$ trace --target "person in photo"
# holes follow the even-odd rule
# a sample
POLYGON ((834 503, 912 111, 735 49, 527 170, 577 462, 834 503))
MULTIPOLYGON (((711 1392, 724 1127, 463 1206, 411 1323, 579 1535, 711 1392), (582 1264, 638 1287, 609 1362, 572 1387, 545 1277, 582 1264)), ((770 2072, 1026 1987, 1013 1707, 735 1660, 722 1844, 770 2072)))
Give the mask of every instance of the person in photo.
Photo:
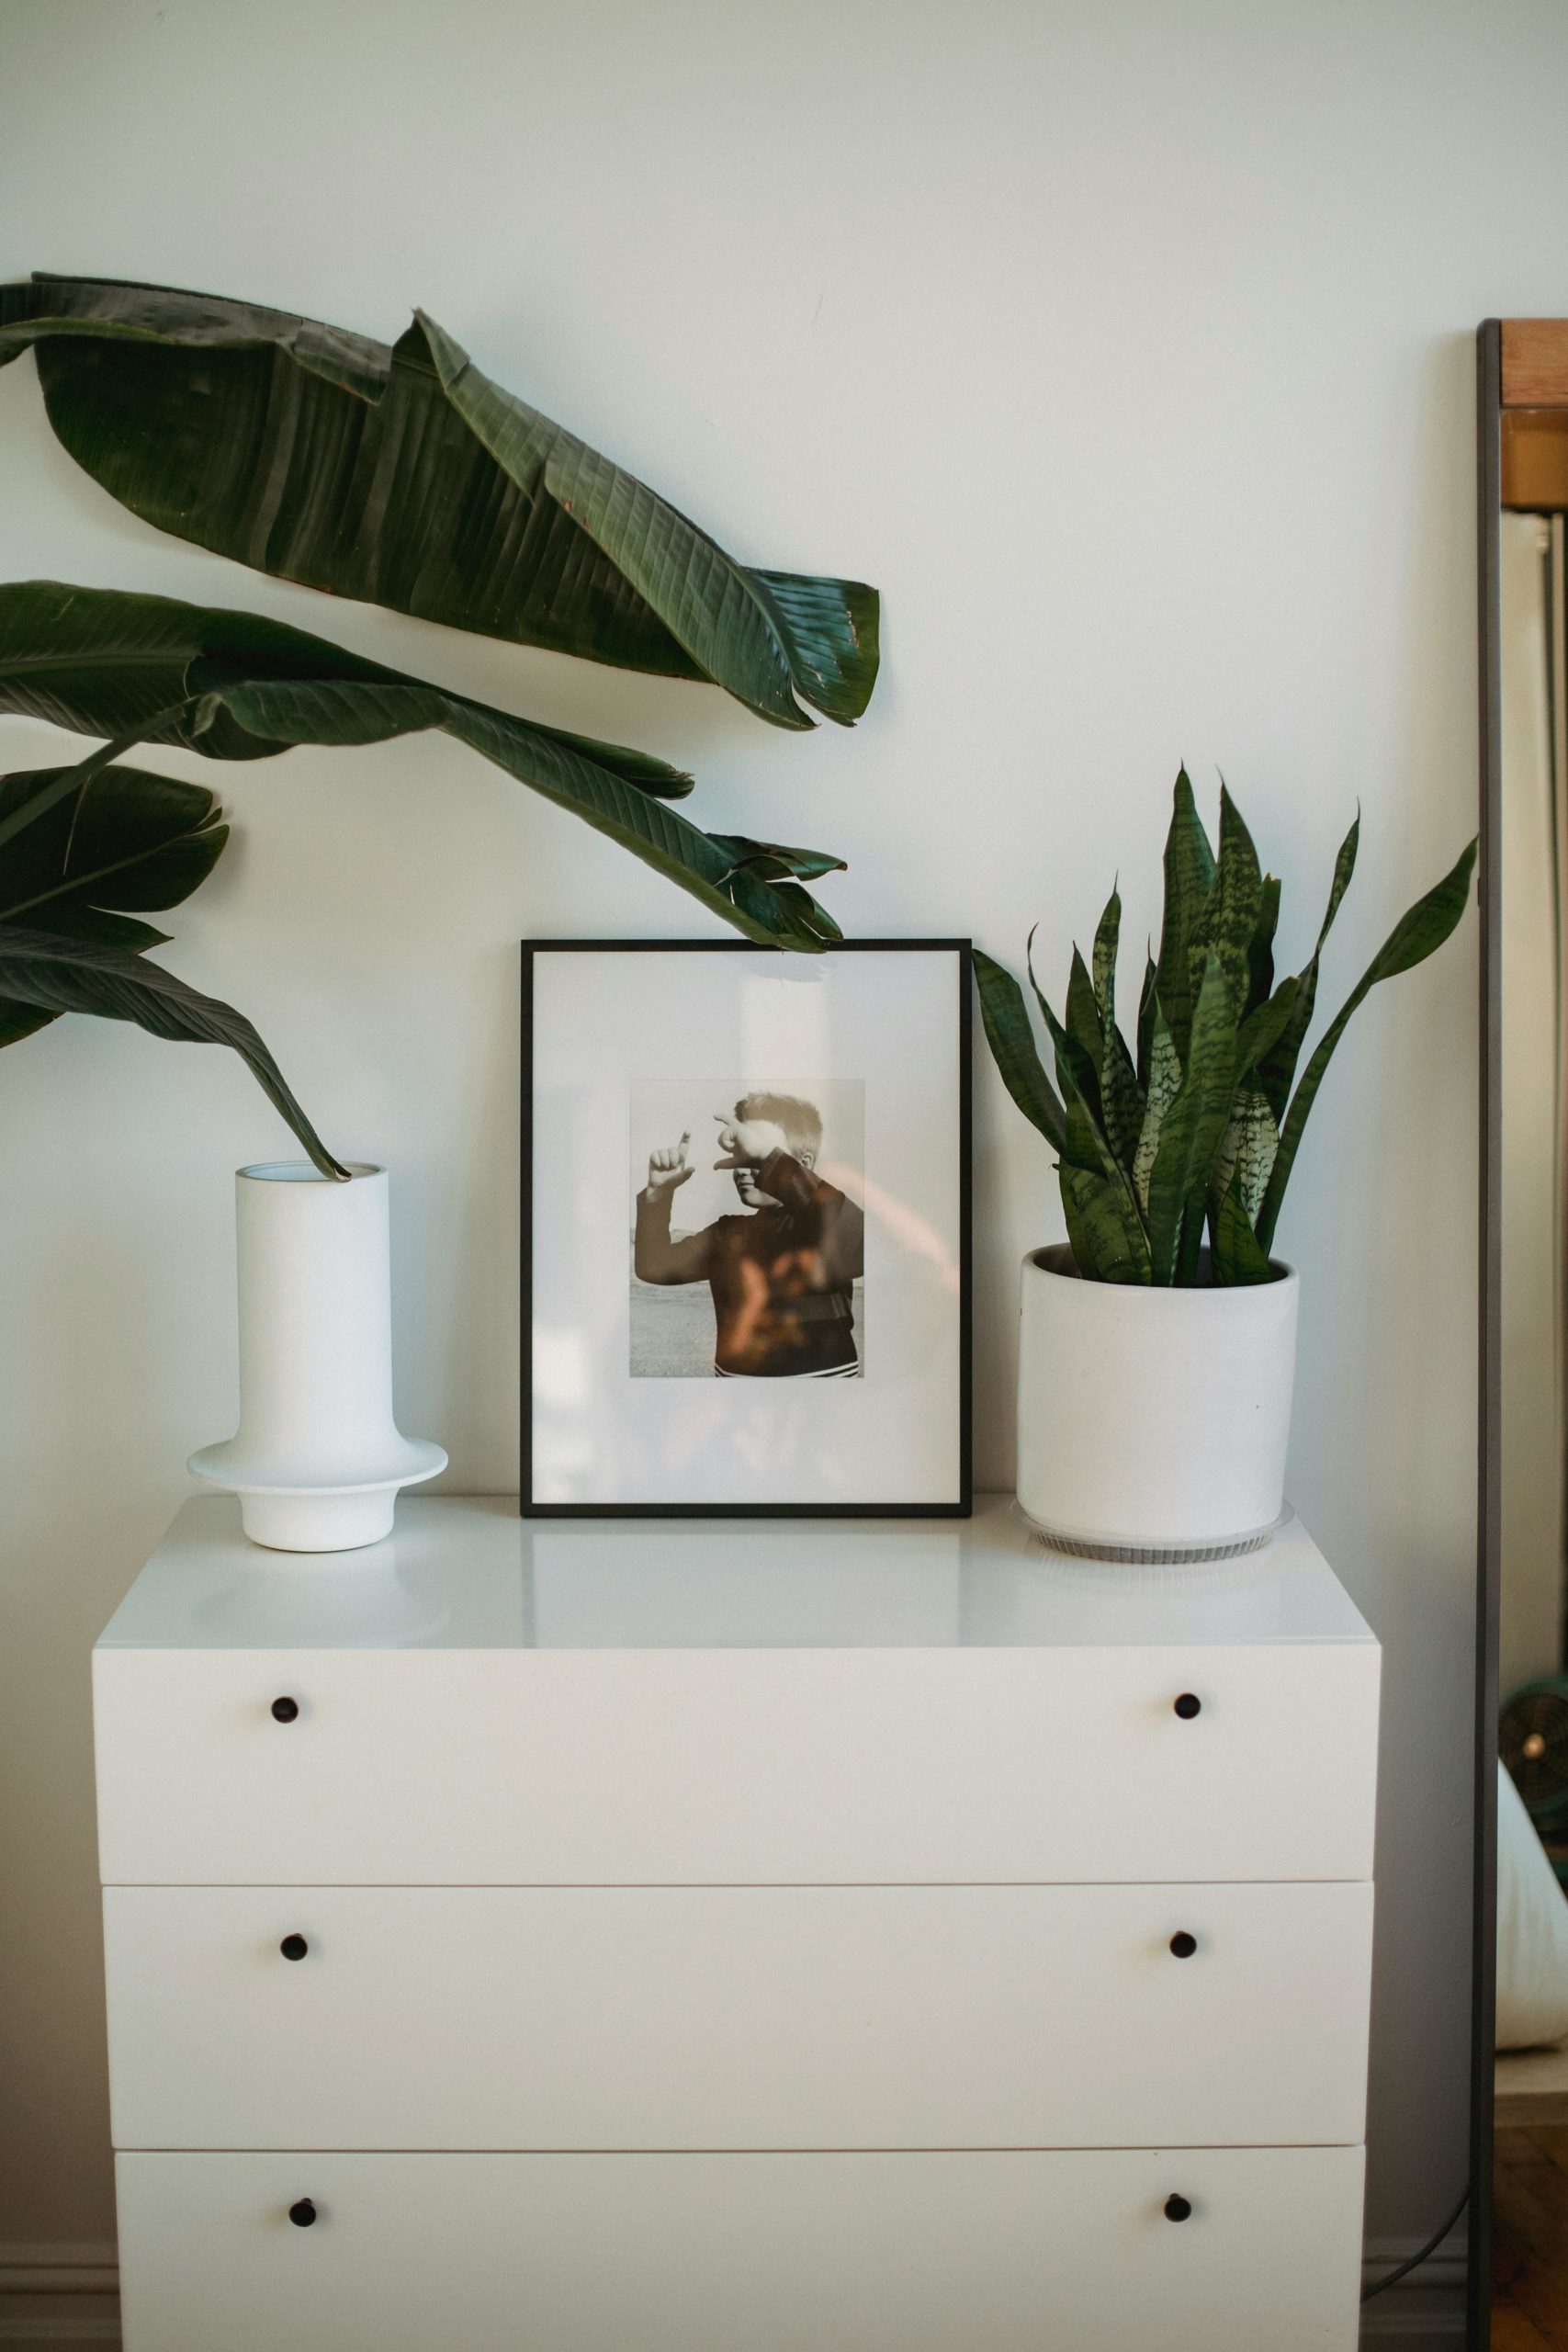
POLYGON ((714 1371, 718 1377, 852 1377, 861 1373, 854 1325, 853 1284, 863 1270, 863 1214, 858 1205, 816 1172, 824 1127, 815 1104, 790 1095, 759 1091, 742 1096, 729 1114, 716 1114, 721 1158, 713 1164, 730 1172, 745 1213, 720 1216, 701 1231, 675 1238, 671 1215, 677 1193, 693 1172, 690 1132, 649 1155, 646 1186, 637 1194, 634 1267, 639 1280, 659 1285, 708 1283, 715 1312, 714 1371))

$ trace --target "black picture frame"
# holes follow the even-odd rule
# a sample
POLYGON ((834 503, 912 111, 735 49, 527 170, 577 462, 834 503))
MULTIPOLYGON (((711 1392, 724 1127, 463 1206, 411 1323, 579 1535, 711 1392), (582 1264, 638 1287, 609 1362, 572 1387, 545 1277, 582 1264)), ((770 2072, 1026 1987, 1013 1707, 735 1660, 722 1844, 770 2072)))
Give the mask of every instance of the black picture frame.
POLYGON ((958 1066, 958 1492, 951 1501, 572 1502, 536 1499, 533 1434, 535 1191, 533 1147, 535 1074, 535 965, 538 956, 564 954, 789 954, 743 939, 556 939, 521 943, 521 1282, 520 1516, 532 1519, 728 1519, 893 1520, 967 1519, 973 1515, 973 1405, 972 941, 963 937, 854 938, 834 943, 828 956, 946 953, 955 957, 958 1066))

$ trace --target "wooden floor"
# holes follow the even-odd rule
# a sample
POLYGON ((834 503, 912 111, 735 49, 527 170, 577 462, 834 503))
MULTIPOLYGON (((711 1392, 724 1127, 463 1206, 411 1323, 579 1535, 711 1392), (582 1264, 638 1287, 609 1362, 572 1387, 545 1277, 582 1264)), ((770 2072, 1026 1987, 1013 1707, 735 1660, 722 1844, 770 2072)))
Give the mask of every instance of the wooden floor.
POLYGON ((1568 2125, 1500 2126, 1495 2136, 1492 2352, 1568 2352, 1568 2125))

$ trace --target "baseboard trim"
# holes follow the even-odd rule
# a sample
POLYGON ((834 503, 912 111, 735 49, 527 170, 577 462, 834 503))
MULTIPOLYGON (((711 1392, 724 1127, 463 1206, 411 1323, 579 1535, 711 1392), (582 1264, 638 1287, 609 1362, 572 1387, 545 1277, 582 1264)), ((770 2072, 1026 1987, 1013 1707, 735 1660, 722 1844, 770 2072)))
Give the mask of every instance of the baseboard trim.
POLYGON ((117 2250, 112 2243, 0 2244, 0 2344, 9 2352, 69 2352, 78 2346, 100 2352, 120 2344, 117 2250))

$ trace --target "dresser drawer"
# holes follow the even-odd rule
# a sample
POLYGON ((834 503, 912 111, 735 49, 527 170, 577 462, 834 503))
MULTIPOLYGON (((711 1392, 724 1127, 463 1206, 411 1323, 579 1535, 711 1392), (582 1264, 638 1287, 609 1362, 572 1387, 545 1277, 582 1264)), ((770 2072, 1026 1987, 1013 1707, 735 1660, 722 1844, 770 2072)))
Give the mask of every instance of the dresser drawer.
POLYGON ((1362 2137, 1372 1903, 1370 1884, 1213 1886, 520 1890, 108 1889, 105 1900, 114 2142, 118 2147, 534 2150, 939 2148, 1355 2142, 1362 2137), (1190 1957, 1172 1953, 1173 1935, 1195 1939, 1190 1957), (295 1960, 280 1948, 293 1935, 308 1948, 295 1960))
POLYGON ((1354 2352, 1363 2160, 1359 2149, 874 2155, 121 2155, 118 2163, 125 2352, 425 2352, 447 2344, 473 2352, 1041 2352, 1045 2346, 1117 2352, 1354 2352), (1179 2226, 1162 2210, 1173 2191, 1193 2207, 1179 2226), (312 2199, 314 2225, 290 2226, 288 2207, 312 2199))
POLYGON ((1371 1876, 1379 1655, 1370 1643, 1270 1645, 795 1651, 99 1649, 95 1659, 100 1849, 106 1883, 190 1884, 525 1884, 1356 1879, 1371 1876), (297 1710, 286 1723, 270 1712, 280 1697, 297 1710), (1183 1693, 1201 1702, 1196 1714, 1174 1711, 1183 1693))

